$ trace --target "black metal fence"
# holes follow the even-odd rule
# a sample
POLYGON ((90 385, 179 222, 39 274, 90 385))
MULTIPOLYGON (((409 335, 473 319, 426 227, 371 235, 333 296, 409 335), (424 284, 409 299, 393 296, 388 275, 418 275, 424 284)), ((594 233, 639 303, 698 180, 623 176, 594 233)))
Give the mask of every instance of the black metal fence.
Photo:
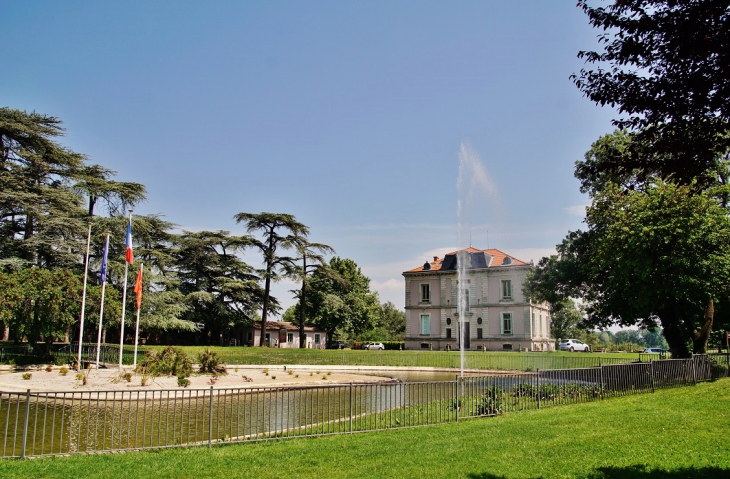
POLYGON ((648 363, 614 364, 591 368, 542 370, 515 374, 469 377, 439 382, 354 384, 299 387, 106 391, 32 392, 0 392, 0 457, 23 457, 198 445, 349 433, 442 424, 466 418, 488 416, 567 404, 574 404, 633 394, 649 393, 659 389, 685 386, 711 379, 714 372, 726 367, 706 354, 692 359, 652 361, 648 363))

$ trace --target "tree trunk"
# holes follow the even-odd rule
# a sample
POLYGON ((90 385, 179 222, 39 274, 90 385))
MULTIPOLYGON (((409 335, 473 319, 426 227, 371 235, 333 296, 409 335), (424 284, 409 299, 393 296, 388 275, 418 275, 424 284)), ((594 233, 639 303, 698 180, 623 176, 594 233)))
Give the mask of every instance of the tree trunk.
POLYGON ((673 358, 687 358, 691 356, 687 345, 687 337, 682 333, 682 329, 679 322, 679 319, 674 311, 667 310, 660 313, 660 315, 664 336, 669 346, 669 348, 673 358))
POLYGON ((263 308, 262 307, 261 332, 259 342, 259 346, 262 347, 265 345, 265 339, 267 316, 269 302, 270 286, 270 273, 267 268, 267 275, 265 279, 265 286, 263 308))
POLYGON ((259 342, 259 346, 262 347, 265 345, 265 338, 267 317, 268 313, 271 278, 272 267, 273 268, 272 262, 274 261, 274 250, 273 239, 274 227, 272 226, 269 233, 269 241, 268 250, 264 255, 266 262, 266 272, 264 298, 261 318, 261 333, 259 342))
POLYGON ((305 316, 304 312, 306 301, 305 303, 306 285, 306 255, 303 255, 302 285, 301 289, 299 309, 299 330, 300 348, 306 348, 305 341, 305 337, 304 326, 305 316))
POLYGON ((693 331, 692 337, 693 347, 693 352, 696 354, 707 354, 707 347, 709 336, 712 330, 712 326, 714 321, 714 303, 712 299, 710 299, 707 304, 701 326, 698 331, 693 331))

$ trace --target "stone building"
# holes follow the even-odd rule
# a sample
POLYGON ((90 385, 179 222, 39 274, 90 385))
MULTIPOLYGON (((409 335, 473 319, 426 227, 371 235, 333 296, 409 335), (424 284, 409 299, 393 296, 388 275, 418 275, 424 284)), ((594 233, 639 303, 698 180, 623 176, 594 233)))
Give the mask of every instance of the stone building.
POLYGON ((460 348, 461 332, 462 327, 465 350, 512 350, 545 351, 554 350, 554 343, 550 338, 550 318, 548 304, 528 302, 523 293, 523 285, 526 275, 534 266, 496 249, 481 250, 470 247, 463 250, 447 254, 442 258, 434 257, 432 261, 403 273, 405 279, 406 329, 405 348, 410 349, 456 350, 460 348), (464 263, 461 280, 458 273, 460 261, 464 263), (459 306, 460 299, 464 304, 459 306), (463 295, 458 294, 460 288, 463 295))

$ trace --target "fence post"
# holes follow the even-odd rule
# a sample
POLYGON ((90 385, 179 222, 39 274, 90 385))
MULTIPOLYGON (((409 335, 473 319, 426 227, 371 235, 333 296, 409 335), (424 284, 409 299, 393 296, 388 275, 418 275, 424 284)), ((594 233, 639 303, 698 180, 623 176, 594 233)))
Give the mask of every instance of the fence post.
POLYGON ((692 365, 692 375, 693 385, 696 385, 697 381, 696 376, 696 365, 695 356, 693 352, 691 357, 692 365))
POLYGON ((727 374, 729 378, 730 376, 730 350, 729 348, 726 354, 727 362, 727 366, 728 371, 727 374))
POLYGON ((459 412, 460 404, 459 399, 460 401, 459 394, 459 378, 457 374, 455 381, 455 393, 456 399, 455 403, 456 419, 457 424, 459 420, 459 412))
POLYGON ((652 393, 656 392, 655 391, 655 384, 654 365, 654 360, 650 360, 649 362, 650 366, 650 377, 651 381, 652 393))
POLYGON ((24 423, 20 458, 24 459, 26 455, 26 450, 28 427, 29 420, 30 398, 30 389, 27 389, 26 396, 26 403, 24 423))
POLYGON ((349 385, 349 432, 352 433, 353 431, 353 385, 351 382, 349 385))
POLYGON ((540 371, 538 367, 537 372, 537 408, 539 411, 540 407, 540 399, 541 395, 540 388, 540 371))
POLYGON ((214 390, 212 385, 210 388, 209 415, 209 439, 208 443, 209 449, 212 445, 212 440, 213 418, 213 396, 214 390))
POLYGON ((601 365, 600 367, 599 365, 600 375, 600 389, 601 399, 604 399, 604 384, 603 369, 603 365, 601 365))

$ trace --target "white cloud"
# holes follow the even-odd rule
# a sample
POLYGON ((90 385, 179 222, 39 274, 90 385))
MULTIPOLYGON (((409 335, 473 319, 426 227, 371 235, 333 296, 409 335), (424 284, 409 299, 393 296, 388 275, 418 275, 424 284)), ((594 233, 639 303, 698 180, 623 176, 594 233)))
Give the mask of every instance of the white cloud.
POLYGON ((404 279, 399 280, 394 278, 391 278, 387 280, 382 282, 375 281, 371 281, 371 288, 380 292, 397 290, 398 291, 403 291, 404 285, 404 279))
POLYGON ((586 209, 588 205, 575 205, 564 208, 565 213, 566 212, 572 216, 584 217, 586 213, 586 209))

